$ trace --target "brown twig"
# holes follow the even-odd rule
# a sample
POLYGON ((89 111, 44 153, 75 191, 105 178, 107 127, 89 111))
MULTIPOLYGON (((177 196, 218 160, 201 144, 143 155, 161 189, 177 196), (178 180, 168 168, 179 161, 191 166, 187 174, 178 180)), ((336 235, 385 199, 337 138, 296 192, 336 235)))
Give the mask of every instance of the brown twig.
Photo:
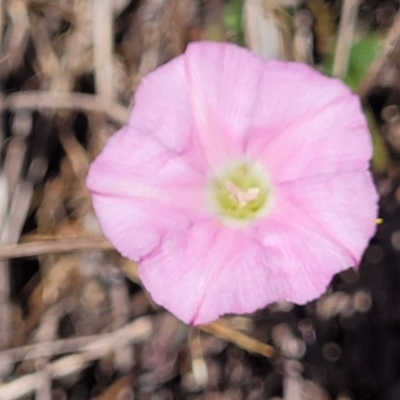
POLYGON ((14 69, 18 69, 23 61, 23 55, 27 46, 29 37, 29 19, 27 11, 26 1, 12 0, 8 2, 6 11, 9 18, 9 22, 5 31, 4 40, 2 44, 2 50, 0 62, 0 76, 4 76, 9 73, 14 69))
POLYGON ((92 70, 92 55, 90 51, 92 48, 92 2, 88 0, 75 0, 73 3, 74 18, 73 20, 74 24, 68 31, 65 36, 64 46, 62 55, 59 61, 60 68, 52 78, 50 88, 56 91, 72 91, 77 79, 84 73, 92 70))
MULTIPOLYGON (((151 319, 147 317, 142 317, 114 332, 95 336, 92 341, 84 344, 78 349, 79 353, 61 358, 45 366, 43 370, 48 374, 49 378, 54 379, 64 377, 80 371, 88 365, 92 361, 103 357, 118 348, 136 343, 142 342, 150 336, 153 330, 151 319)), ((13 380, 0 386, 0 400, 12 400, 37 390, 42 382, 39 378, 44 371, 41 371, 36 373, 30 374, 13 380)), ((47 346, 54 351, 60 350, 62 341, 48 342, 47 346)), ((35 349, 40 354, 43 343, 35 345, 35 349)), ((0 357, 8 355, 6 352, 1 352, 0 357)), ((65 341, 70 346, 70 338, 65 341)), ((12 356, 16 354, 9 353, 12 356)))
MULTIPOLYGON (((13 134, 10 143, 10 148, 6 158, 4 172, 7 179, 8 188, 8 195, 6 208, 8 212, 3 224, 0 228, 0 245, 5 244, 11 245, 18 242, 29 208, 32 196, 32 186, 28 181, 23 181, 22 176, 23 165, 26 152, 26 144, 25 140, 31 132, 31 115, 18 110, 14 118, 12 129, 13 134)), ((10 277, 8 260, 0 260, 0 350, 8 345, 10 339, 12 334, 11 319, 11 302, 10 277)))
MULTIPOLYGON (((124 278, 125 278, 124 273, 119 267, 110 265, 113 277, 110 280, 110 300, 112 308, 113 320, 112 327, 116 329, 126 324, 129 318, 130 311, 129 304, 129 296, 128 289, 125 283, 124 278)), ((131 347, 127 346, 128 347, 122 347, 116 350, 114 360, 115 369, 118 371, 126 372, 130 370, 134 363, 134 356, 131 347)))
MULTIPOLYGON (((0 350, 8 345, 11 332, 11 315, 10 292, 10 282, 9 263, 5 260, 0 260, 0 350)), ((4 370, 0 366, 0 371, 4 370)))
POLYGON ((36 50, 39 71, 42 75, 42 88, 48 86, 51 81, 52 77, 58 75, 59 71, 61 67, 58 59, 54 51, 48 30, 46 28, 46 22, 44 18, 40 17, 33 13, 30 13, 29 18, 30 16, 31 37, 36 50))
POLYGON ((21 243, 13 245, 6 245, 0 246, 0 259, 5 259, 37 256, 52 253, 62 253, 78 251, 83 252, 96 250, 105 251, 113 250, 113 246, 103 237, 71 237, 69 238, 55 238, 47 240, 36 241, 31 243, 21 243))
POLYGON ((268 358, 272 357, 274 355, 275 351, 273 347, 257 340, 237 331, 232 329, 223 321, 219 320, 210 324, 201 326, 198 328, 201 330, 233 343, 239 347, 249 352, 256 353, 268 358))
POLYGON ((127 107, 121 105, 116 103, 110 103, 110 101, 99 96, 80 93, 74 93, 51 91, 23 91, 8 95, 0 101, 1 108, 14 110, 23 109, 37 110, 38 109, 55 109, 78 110, 82 110, 86 112, 101 112, 106 114, 112 120, 122 125, 126 123, 129 111, 127 107))
MULTIPOLYGON (((78 237, 74 238, 66 238, 52 239, 41 241, 36 241, 32 243, 21 243, 17 245, 7 246, 0 247, 0 258, 14 258, 19 257, 34 256, 47 253, 81 251, 103 250, 105 251, 113 249, 112 245, 104 238, 100 237, 78 237)), ((230 328, 227 324, 222 321, 218 321, 211 324, 200 327, 202 331, 209 333, 235 344, 248 351, 260 354, 266 357, 271 357, 274 353, 274 349, 270 346, 235 330, 230 328)), ((138 282, 138 277, 135 275, 133 281, 138 282)))
POLYGON ((79 352, 81 348, 85 347, 99 338, 98 334, 97 335, 85 336, 65 339, 50 341, 39 342, 35 344, 5 350, 0 352, 0 360, 5 359, 9 359, 15 363, 23 360, 27 360, 45 357, 51 357, 71 353, 79 352))
MULTIPOLYGON (((0 43, 2 43, 3 39, 4 20, 4 2, 2 1, 0 1, 0 43)), ((0 52, 2 50, 1 48, 0 52)))

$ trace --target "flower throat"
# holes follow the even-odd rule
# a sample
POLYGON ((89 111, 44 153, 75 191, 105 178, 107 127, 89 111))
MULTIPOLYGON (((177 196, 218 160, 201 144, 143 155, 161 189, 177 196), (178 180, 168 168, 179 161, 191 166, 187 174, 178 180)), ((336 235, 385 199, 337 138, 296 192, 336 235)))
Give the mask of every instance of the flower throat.
POLYGON ((221 216, 223 220, 227 219, 231 221, 243 222, 250 221, 264 213, 269 197, 269 187, 268 180, 262 167, 256 164, 241 162, 228 165, 221 168, 214 177, 211 184, 211 190, 213 209, 221 216))

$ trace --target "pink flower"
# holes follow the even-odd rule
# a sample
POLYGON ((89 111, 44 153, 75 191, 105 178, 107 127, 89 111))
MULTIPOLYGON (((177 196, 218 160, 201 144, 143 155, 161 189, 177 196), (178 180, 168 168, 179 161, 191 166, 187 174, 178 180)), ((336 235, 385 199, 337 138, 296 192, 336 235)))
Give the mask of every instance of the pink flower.
POLYGON ((226 313, 248 313, 280 299, 302 304, 322 295, 334 274, 358 263, 375 227, 377 196, 368 167, 371 154, 371 141, 358 99, 340 81, 328 78, 305 65, 262 60, 243 48, 228 44, 202 42, 190 44, 186 52, 145 77, 137 90, 134 107, 127 125, 113 136, 90 168, 87 185, 92 194, 94 207, 105 235, 123 255, 138 262, 141 279, 154 300, 189 324, 205 324, 226 313))

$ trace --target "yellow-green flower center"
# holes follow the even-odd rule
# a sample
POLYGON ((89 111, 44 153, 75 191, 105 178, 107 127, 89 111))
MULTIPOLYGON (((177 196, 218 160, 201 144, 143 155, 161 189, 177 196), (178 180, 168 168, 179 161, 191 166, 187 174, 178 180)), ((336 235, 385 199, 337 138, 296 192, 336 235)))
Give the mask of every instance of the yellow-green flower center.
POLYGON ((263 168, 255 163, 239 162, 223 166, 217 172, 211 179, 210 189, 211 205, 213 209, 224 221, 231 222, 248 222, 264 214, 270 201, 270 186, 268 178, 263 168))

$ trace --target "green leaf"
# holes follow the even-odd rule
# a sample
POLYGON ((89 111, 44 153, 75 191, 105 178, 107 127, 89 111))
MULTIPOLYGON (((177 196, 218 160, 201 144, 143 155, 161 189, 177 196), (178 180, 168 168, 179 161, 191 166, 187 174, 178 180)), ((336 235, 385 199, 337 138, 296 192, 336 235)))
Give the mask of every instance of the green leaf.
MULTIPOLYGON (((354 90, 356 90, 369 67, 379 51, 382 39, 378 33, 372 33, 362 38, 353 45, 350 54, 347 75, 343 81, 354 90)), ((328 55, 322 63, 323 72, 328 75, 332 75, 333 59, 333 54, 328 55)))
POLYGON ((381 38, 376 34, 369 34, 354 44, 351 51, 349 61, 348 72, 345 81, 354 91, 358 87, 361 81, 368 69, 370 65, 376 56, 379 50, 381 42, 381 38))
POLYGON ((372 166, 375 171, 381 173, 385 172, 388 168, 390 158, 385 142, 380 133, 376 123, 375 118, 372 112, 368 107, 364 111, 367 117, 367 120, 372 139, 373 145, 373 149, 372 166))
POLYGON ((242 20, 243 4, 243 0, 229 0, 224 4, 223 19, 226 27, 230 35, 230 41, 240 45, 244 45, 244 38, 242 20))

